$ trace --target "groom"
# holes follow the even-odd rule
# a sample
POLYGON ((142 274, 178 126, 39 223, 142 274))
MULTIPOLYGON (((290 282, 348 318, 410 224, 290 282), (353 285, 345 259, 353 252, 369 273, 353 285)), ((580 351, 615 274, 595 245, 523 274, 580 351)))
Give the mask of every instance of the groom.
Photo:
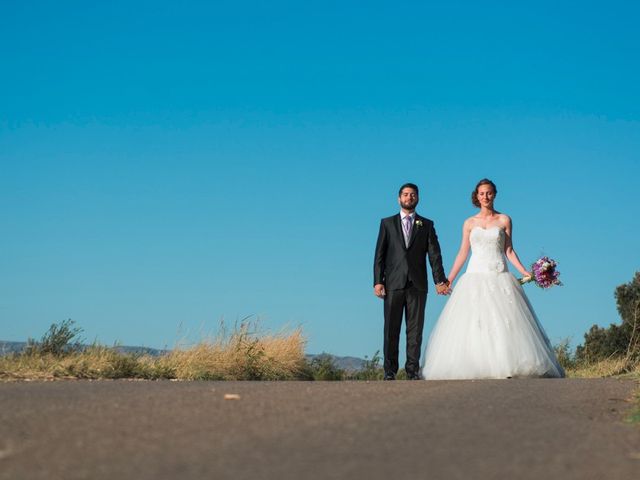
POLYGON ((441 252, 433 222, 416 214, 415 209, 419 201, 419 190, 415 184, 407 183, 400 188, 398 202, 401 208, 400 214, 382 219, 375 252, 374 269, 374 295, 384 299, 384 380, 394 380, 398 369, 398 351, 403 312, 405 316, 407 341, 405 370, 410 380, 420 380, 419 365, 427 290, 427 278, 426 257, 428 256, 438 295, 450 293, 448 282, 442 264, 441 252))

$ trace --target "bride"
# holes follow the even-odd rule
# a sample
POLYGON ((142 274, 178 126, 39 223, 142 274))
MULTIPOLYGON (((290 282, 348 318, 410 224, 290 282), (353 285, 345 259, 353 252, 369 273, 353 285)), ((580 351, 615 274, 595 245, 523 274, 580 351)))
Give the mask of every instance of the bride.
POLYGON ((427 346, 422 374, 426 380, 528 377, 564 377, 564 371, 558 362, 548 339, 519 282, 507 269, 505 258, 525 277, 531 276, 519 260, 512 243, 512 225, 510 217, 493 209, 497 188, 491 180, 482 179, 472 193, 472 203, 481 210, 478 214, 467 219, 463 225, 462 243, 448 278, 452 285, 472 249, 472 255, 465 273, 459 279, 433 330, 427 346))

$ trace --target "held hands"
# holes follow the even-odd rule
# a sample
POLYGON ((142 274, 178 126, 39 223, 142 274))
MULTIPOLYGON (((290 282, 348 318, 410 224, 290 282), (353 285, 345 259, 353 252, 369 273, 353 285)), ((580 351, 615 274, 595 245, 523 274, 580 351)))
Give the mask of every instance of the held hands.
POLYGON ((436 290, 438 295, 450 295, 452 290, 450 284, 451 283, 441 283, 436 285, 436 290))
POLYGON ((376 284, 374 287, 374 293, 377 297, 382 298, 384 298, 386 294, 386 292, 384 284, 376 284))

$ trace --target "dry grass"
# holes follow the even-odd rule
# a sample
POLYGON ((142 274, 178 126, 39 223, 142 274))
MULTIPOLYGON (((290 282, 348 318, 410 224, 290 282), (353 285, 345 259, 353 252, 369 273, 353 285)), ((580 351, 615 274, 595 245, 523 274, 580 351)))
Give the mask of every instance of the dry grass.
POLYGON ((206 379, 229 380, 281 380, 305 378, 307 366, 304 354, 305 341, 299 328, 293 332, 274 335, 260 336, 251 331, 251 325, 243 324, 229 336, 221 335, 212 340, 204 341, 190 348, 179 347, 157 360, 156 368, 171 373, 174 378, 188 380, 206 379))
POLYGON ((221 333, 212 340, 202 341, 190 347, 179 347, 167 354, 158 357, 122 353, 115 349, 97 345, 59 355, 39 352, 31 352, 0 357, 0 380, 63 379, 131 378, 197 380, 211 379, 228 380, 281 380, 310 378, 304 354, 305 341, 300 329, 290 332, 260 336, 255 324, 241 323, 228 335, 221 328, 221 333))
POLYGON ((630 361, 624 357, 619 358, 612 358, 591 363, 579 364, 566 369, 567 376, 574 378, 597 378, 608 377, 626 374, 640 374, 640 364, 630 361))
POLYGON ((145 367, 152 364, 151 360, 145 363, 146 357, 135 356, 121 353, 114 349, 101 346, 92 346, 80 351, 71 352, 65 355, 41 354, 33 353, 12 355, 0 357, 0 380, 9 380, 62 379, 67 378, 72 379, 125 378, 132 377, 153 378, 153 372, 145 367))

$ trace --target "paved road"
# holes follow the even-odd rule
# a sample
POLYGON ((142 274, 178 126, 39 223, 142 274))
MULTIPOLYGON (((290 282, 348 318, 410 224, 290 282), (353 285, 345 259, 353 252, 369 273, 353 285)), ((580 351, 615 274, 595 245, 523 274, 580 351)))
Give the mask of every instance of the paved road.
POLYGON ((68 480, 79 479, 386 479, 580 479, 640 479, 640 427, 622 422, 636 382, 612 379, 570 380, 537 379, 527 380, 415 382, 203 382, 75 381, 0 384, 0 479, 68 480), (239 394, 238 400, 224 400, 224 394, 239 394))

